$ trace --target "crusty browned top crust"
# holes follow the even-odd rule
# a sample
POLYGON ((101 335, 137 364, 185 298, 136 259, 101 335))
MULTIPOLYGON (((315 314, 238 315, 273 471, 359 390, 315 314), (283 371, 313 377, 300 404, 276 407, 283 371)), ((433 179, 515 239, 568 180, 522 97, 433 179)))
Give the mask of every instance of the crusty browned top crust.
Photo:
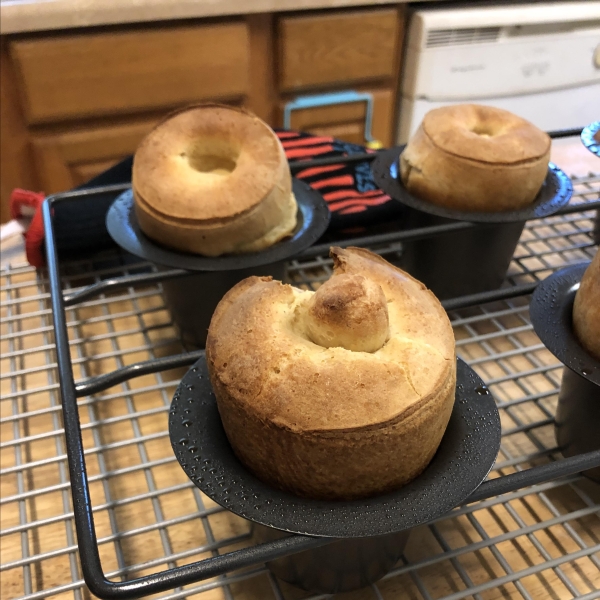
POLYGON ((551 141, 548 135, 524 119, 505 110, 487 106, 471 104, 452 105, 428 111, 422 122, 423 128, 434 144, 446 152, 460 157, 491 164, 513 165, 539 159, 549 151, 551 141))
POLYGON ((600 250, 597 250, 593 259, 583 276, 575 298, 573 310, 573 323, 576 334, 581 343, 592 355, 596 360, 600 361, 600 250))
POLYGON ((408 191, 421 199, 450 209, 491 212, 521 209, 534 201, 547 175, 550 152, 550 138, 530 123, 504 110, 479 105, 468 104, 438 108, 428 113, 400 156, 401 179, 408 191))
POLYGON ((389 316, 389 340, 375 352, 356 352, 340 347, 325 348, 312 342, 306 328, 306 319, 312 292, 303 291, 267 278, 249 278, 234 287, 222 300, 215 311, 209 330, 206 352, 211 375, 238 402, 243 404, 260 418, 295 431, 337 432, 358 428, 367 429, 405 418, 433 398, 451 377, 454 370, 454 337, 447 315, 434 295, 420 283, 374 254, 358 248, 333 249, 336 273, 365 275, 381 286, 386 299, 389 316))
POLYGON ((233 253, 258 252, 278 242, 294 230, 297 219, 297 205, 292 189, 291 174, 283 148, 274 132, 257 117, 239 108, 215 104, 204 104, 180 110, 167 117, 143 141, 134 155, 132 182, 136 216, 142 231, 152 240, 175 250, 211 256, 233 253))
POLYGON ((155 211, 172 219, 191 220, 208 224, 233 218, 251 210, 263 201, 276 186, 287 187, 282 192, 282 198, 289 198, 291 187, 289 169, 282 146, 274 132, 259 118, 240 108, 215 104, 204 104, 186 108, 173 114, 156 126, 142 142, 135 154, 132 173, 132 183, 139 197, 155 211), (226 175, 213 174, 196 170, 199 157, 215 155, 232 161, 236 167, 226 175))

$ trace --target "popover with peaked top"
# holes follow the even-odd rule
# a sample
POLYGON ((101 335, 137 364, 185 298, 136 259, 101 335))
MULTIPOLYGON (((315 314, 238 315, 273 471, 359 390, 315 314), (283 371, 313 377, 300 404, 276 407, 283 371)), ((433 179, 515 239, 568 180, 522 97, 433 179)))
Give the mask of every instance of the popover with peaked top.
POLYGON ((597 250, 595 255, 583 276, 578 290, 575 297, 573 309, 573 323, 576 336, 584 347, 596 360, 600 361, 600 250, 597 250))
POLYGON ((170 115, 153 129, 138 147, 133 160, 132 181, 136 216, 141 229, 149 238, 172 249, 209 256, 259 251, 272 245, 291 233, 296 225, 297 205, 292 191, 290 170, 282 145, 273 130, 256 116, 240 108, 215 104, 205 104, 185 108, 170 115))
POLYGON ((551 143, 549 136, 526 120, 505 110, 474 104, 463 104, 434 109, 427 113, 419 127, 400 156, 401 179, 407 190, 423 200, 452 209, 487 212, 516 210, 526 207, 534 201, 547 175, 551 143))
POLYGON ((302 290, 265 277, 249 277, 232 288, 221 300, 211 320, 206 347, 206 360, 226 435, 240 461, 262 481, 301 496, 320 499, 351 499, 383 493, 400 487, 419 475, 434 456, 448 423, 454 402, 456 378, 455 342, 450 322, 439 301, 424 285, 375 254, 360 248, 331 248, 335 272, 316 292, 302 290))

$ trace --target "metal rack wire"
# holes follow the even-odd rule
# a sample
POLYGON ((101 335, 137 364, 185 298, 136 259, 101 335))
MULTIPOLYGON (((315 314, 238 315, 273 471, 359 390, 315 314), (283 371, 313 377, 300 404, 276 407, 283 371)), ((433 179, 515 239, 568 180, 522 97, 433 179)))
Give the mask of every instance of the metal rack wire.
MULTIPOLYGON (((0 583, 3 598, 91 597, 81 576, 61 413, 48 278, 27 266, 17 265, 2 271, 2 380, 1 427, 2 525, 0 583)), ((102 567, 108 579, 127 581, 251 545, 248 523, 214 504, 193 486, 177 465, 167 436, 168 403, 184 369, 176 368, 127 380, 108 390, 79 398, 78 405, 102 567)), ((414 531, 402 562, 381 582, 352 596, 358 598, 412 598, 457 600, 461 598, 600 598, 600 489, 577 475, 542 483, 457 508, 447 516, 414 531)), ((541 345, 528 320, 528 297, 518 296, 478 306, 450 311, 460 355, 478 371, 497 399, 503 422, 503 444, 490 478, 496 478, 560 459, 553 436, 553 418, 562 365, 541 345)), ((78 382, 144 360, 170 356, 184 350, 163 302, 160 282, 113 290, 66 308, 71 362, 78 382)), ((538 281, 557 268, 591 258, 592 212, 587 211, 529 222, 509 271, 509 284, 520 285, 538 281)), ((199 583, 189 583, 159 597, 258 598, 293 599, 309 596, 275 580, 262 566, 251 566, 199 583)), ((130 262, 123 255, 114 252, 62 266, 62 288, 67 294, 108 278, 153 270, 152 266, 130 262)), ((289 281, 312 289, 330 276, 331 263, 324 254, 291 261, 287 273, 289 281)), ((574 202, 598 200, 600 193, 600 175, 576 179, 574 202)), ((391 260, 400 249, 398 243, 387 242, 371 247, 391 260)))

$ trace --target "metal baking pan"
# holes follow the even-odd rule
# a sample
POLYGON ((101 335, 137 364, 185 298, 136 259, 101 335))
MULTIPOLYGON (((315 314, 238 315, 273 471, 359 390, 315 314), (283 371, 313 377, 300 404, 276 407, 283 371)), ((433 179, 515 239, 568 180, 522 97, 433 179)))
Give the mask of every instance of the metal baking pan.
MULTIPOLYGON (((159 358, 159 354, 149 354, 149 360, 122 365, 114 371, 95 376, 88 372, 82 381, 74 382, 74 370, 80 363, 72 355, 86 340, 74 340, 68 336, 73 327, 72 315, 91 306, 98 308, 121 298, 114 290, 127 288, 133 303, 148 292, 150 284, 154 297, 161 297, 159 282, 170 277, 186 275, 182 269, 161 273, 156 272, 133 274, 126 266, 119 273, 94 275, 95 283, 89 285, 88 273, 92 273, 94 266, 85 267, 85 277, 77 280, 80 286, 69 290, 69 277, 61 281, 61 271, 65 272, 67 265, 59 265, 54 220, 57 209, 67 202, 87 201, 108 190, 104 189, 60 194, 47 199, 43 207, 48 265, 47 275, 51 296, 47 318, 53 317, 56 346, 56 359, 60 388, 61 409, 63 418, 60 422, 60 436, 65 435, 70 481, 64 492, 70 491, 73 497, 72 507, 64 517, 65 521, 74 523, 77 530, 77 543, 73 541, 68 551, 73 552, 78 542, 82 571, 67 588, 79 590, 86 584, 93 594, 99 597, 128 599, 176 589, 169 597, 225 586, 234 581, 242 569, 334 543, 331 538, 296 535, 236 550, 218 547, 210 557, 190 558, 193 554, 185 554, 183 565, 179 557, 172 563, 170 555, 162 561, 157 559, 149 572, 147 564, 132 562, 133 568, 128 565, 115 571, 100 560, 100 556, 108 547, 102 545, 106 531, 96 512, 99 507, 94 484, 97 477, 105 484, 112 476, 112 472, 99 476, 91 471, 89 445, 84 445, 77 398, 100 392, 139 375, 155 373, 158 381, 163 381, 161 371, 180 365, 190 365, 202 355, 202 351, 159 358), (184 590, 180 587, 215 577, 219 578, 184 590), (87 301, 103 293, 102 305, 98 300, 87 301)), ((561 486, 570 486, 574 478, 551 483, 554 478, 570 476, 581 471, 600 466, 600 450, 556 461, 553 449, 544 444, 543 455, 536 451, 507 457, 497 467, 499 476, 484 482, 462 504, 477 503, 460 509, 456 515, 466 514, 470 519, 483 506, 511 508, 513 498, 535 497, 542 492, 547 503, 546 490, 561 486), (517 472, 506 475, 503 466, 509 466, 512 471, 516 464, 517 472), (550 462, 539 465, 539 457, 550 462), (495 497, 510 492, 511 496, 495 497), (527 486, 539 486, 534 488, 520 489, 527 486)), ((461 597, 479 593, 512 581, 518 587, 551 567, 567 585, 569 580, 560 570, 563 562, 585 556, 594 560, 592 547, 581 546, 559 559, 552 559, 548 556, 526 568, 508 572, 505 576, 496 574, 478 581, 467 580, 461 597)), ((502 300, 506 310, 497 312, 500 319, 506 318, 505 312, 520 318, 523 302, 517 297, 530 293, 535 285, 535 281, 530 284, 511 287, 444 302, 445 309, 452 310, 502 300), (506 301, 509 297, 517 300, 506 301)), ((537 430, 553 420, 546 409, 543 414, 549 419, 537 417, 530 423, 518 419, 511 402, 502 401, 502 413, 515 421, 515 427, 507 427, 504 436, 524 435, 533 441, 538 441, 537 430)), ((315 265, 326 266, 325 250, 318 248, 303 252, 304 259, 287 266, 293 277, 306 276, 315 265), (309 261, 306 256, 316 257, 309 261)), ((428 556, 427 561, 440 573, 446 563, 456 564, 456 569, 461 568, 455 557, 459 558, 463 555, 445 545, 454 543, 445 534, 441 537, 442 551, 438 556, 428 556)), ((513 533, 509 532, 499 537, 468 544, 464 552, 477 552, 488 547, 504 561, 500 540, 512 538, 513 533)), ((521 381, 531 375, 527 372, 518 372, 511 366, 515 356, 505 358, 498 348, 487 359, 497 361, 510 370, 508 383, 521 381)), ((384 252, 393 240, 418 235, 410 232, 399 232, 369 239, 369 246, 384 252)), ((422 567, 410 558, 396 569, 394 579, 385 582, 396 583, 399 572, 420 577, 417 571, 422 567)), ((564 220, 576 218, 573 213, 598 208, 598 202, 589 202, 585 205, 569 206, 560 210, 564 220)), ((454 225, 427 229, 417 232, 420 237, 448 234, 454 225)), ((517 400, 519 411, 524 400, 537 407, 537 396, 529 391, 526 398, 517 400)), ((575 517, 569 512, 548 521, 548 526, 575 517)), ((518 349, 519 356, 529 357, 536 346, 527 345, 518 349)), ((520 337, 522 327, 504 330, 502 339, 511 337, 513 332, 520 337)), ((81 410, 99 400, 93 396, 81 400, 81 410)), ((473 333, 473 339, 487 344, 487 336, 473 333)), ((161 521, 144 528, 154 531, 166 524, 161 521)), ((545 231, 548 226, 534 223, 529 226, 534 230, 545 231)), ((443 518, 445 522, 452 523, 463 517, 449 515, 443 518)), ((488 377, 497 390, 503 386, 502 378, 495 382, 488 377)), ((136 383, 129 392, 117 391, 118 396, 135 393, 136 383)), ((425 528, 440 533, 438 525, 430 524, 425 528)), ((151 469, 149 458, 143 460, 144 469, 151 469)), ((115 532, 115 544, 120 540, 122 529, 115 532)), ((112 313, 106 318, 111 322, 120 315, 112 313)), ((535 280, 537 270, 525 269, 535 280)), ((167 493, 163 490, 156 490, 157 499, 167 493)), ((492 322, 496 313, 492 312, 485 322, 492 322)), ((471 224, 459 222, 460 228, 467 229, 471 224)), ((565 251, 565 257, 570 256, 572 243, 565 251)), ((514 529, 514 541, 520 534, 520 529, 514 529)), ((202 538, 201 526, 198 520, 198 537, 202 538)), ((365 245, 365 237, 354 242, 365 245)), ((126 538, 129 543, 135 544, 136 538, 126 538)), ((180 526, 187 531, 189 525, 185 522, 180 526)), ((127 440, 134 448, 138 441, 127 440)), ((513 448, 511 436, 507 448, 513 448)), ((462 320, 462 312, 454 315, 462 320)), ((562 235, 557 229, 552 235, 562 235)), ((456 588, 450 596, 456 597, 456 588)), ((206 520, 204 512, 199 517, 206 520)), ((38 284, 45 286, 45 279, 38 284)), ((118 320, 114 324, 118 332, 118 320)), ((578 234, 587 232, 577 229, 578 234)), ((546 526, 541 522, 540 530, 546 526)), ((126 478, 137 476, 133 473, 126 478)))
POLYGON ((216 257, 210 257, 180 252, 161 246, 144 235, 136 219, 132 190, 128 190, 119 196, 109 208, 106 218, 106 227, 111 237, 121 248, 138 257, 154 263, 164 272, 169 268, 185 269, 189 273, 181 277, 164 280, 163 285, 165 299, 174 320, 187 344, 193 347, 204 347, 211 317, 220 299, 237 283, 250 276, 270 276, 279 280, 283 279, 285 262, 309 247, 322 236, 329 223, 330 213, 326 203, 319 193, 300 180, 293 179, 293 190, 298 206, 298 223, 291 236, 260 252, 216 257))
MULTIPOLYGON (((600 362, 592 356, 579 342, 573 328, 572 315, 574 299, 581 279, 589 263, 585 263, 560 270, 543 281, 536 290, 530 304, 530 312, 532 323, 537 334, 550 351, 565 365, 559 394, 555 426, 557 442, 564 456, 574 456, 582 453, 600 449, 600 362)), ((600 467, 586 471, 585 475, 600 483, 600 467)))
POLYGON ((439 225, 459 221, 465 221, 475 224, 470 229, 430 239, 405 242, 399 266, 421 281, 441 299, 482 292, 498 288, 504 280, 515 249, 527 220, 551 215, 569 202, 573 189, 569 177, 555 165, 550 164, 545 182, 533 203, 529 206, 520 210, 499 212, 477 212, 448 209, 417 198, 408 192, 401 181, 398 160, 405 146, 400 146, 380 153, 373 164, 372 169, 376 184, 392 197, 409 207, 406 228, 411 229, 439 225))
POLYGON ((209 378, 206 361, 203 356, 183 378, 174 395, 169 414, 169 430, 172 447, 181 466, 197 487, 218 504, 258 525, 256 535, 261 542, 279 539, 290 533, 340 539, 344 541, 267 563, 272 571, 283 580, 311 591, 329 593, 348 591, 372 583, 385 575, 399 559, 408 538, 407 531, 411 528, 439 517, 464 501, 485 479, 495 461, 500 445, 500 421, 495 401, 485 384, 469 366, 459 359, 457 365, 456 399, 450 421, 437 452, 425 471, 411 482, 394 492, 354 501, 325 501, 302 498, 269 486, 258 479, 238 461, 224 432, 209 378))

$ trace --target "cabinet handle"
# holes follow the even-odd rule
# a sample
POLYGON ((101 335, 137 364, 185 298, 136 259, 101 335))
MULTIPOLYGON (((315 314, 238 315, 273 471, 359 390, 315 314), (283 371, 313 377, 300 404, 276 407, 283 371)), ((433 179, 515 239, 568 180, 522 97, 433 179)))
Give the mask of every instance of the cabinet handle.
POLYGON ((341 104, 346 104, 360 102, 366 102, 367 108, 366 107, 364 134, 367 144, 375 144, 376 142, 372 137, 373 99, 372 94, 365 92, 359 92, 352 90, 346 91, 300 96, 286 103, 284 107, 283 120, 283 127, 286 129, 291 129, 291 117, 292 111, 297 110, 341 104))

